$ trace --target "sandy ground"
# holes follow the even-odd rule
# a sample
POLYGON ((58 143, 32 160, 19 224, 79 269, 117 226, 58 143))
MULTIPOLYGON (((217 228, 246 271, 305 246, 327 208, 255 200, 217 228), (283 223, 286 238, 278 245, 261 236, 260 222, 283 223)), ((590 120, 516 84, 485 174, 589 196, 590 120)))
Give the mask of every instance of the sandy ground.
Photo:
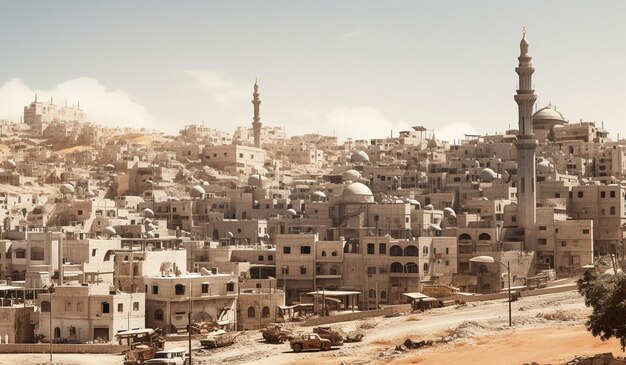
MULTIPOLYGON (((586 332, 583 323, 590 312, 577 292, 570 292, 523 298, 513 304, 513 327, 508 326, 508 303, 501 300, 468 304, 463 307, 448 307, 392 318, 380 318, 340 323, 333 326, 348 331, 361 328, 365 335, 364 341, 359 343, 349 343, 328 352, 305 352, 297 354, 291 351, 288 344, 275 345, 264 343, 258 331, 248 331, 239 336, 234 346, 210 350, 201 350, 198 342, 194 341, 194 357, 206 364, 252 364, 269 365, 292 364, 430 364, 521 364, 533 361, 556 364, 562 363, 578 355, 589 355, 605 352, 612 352, 616 355, 622 355, 618 340, 603 342, 586 332), (428 340, 439 341, 436 345, 418 350, 397 351, 396 346, 402 344, 407 337, 415 341, 428 340)), ((65 364, 122 364, 122 357, 118 355, 55 355, 54 362, 65 364)), ((47 355, 1 355, 0 364, 42 364, 48 361, 47 355)), ((311 328, 290 324, 295 332, 311 332, 311 328)), ((188 346, 185 341, 166 343, 167 348, 188 346)))

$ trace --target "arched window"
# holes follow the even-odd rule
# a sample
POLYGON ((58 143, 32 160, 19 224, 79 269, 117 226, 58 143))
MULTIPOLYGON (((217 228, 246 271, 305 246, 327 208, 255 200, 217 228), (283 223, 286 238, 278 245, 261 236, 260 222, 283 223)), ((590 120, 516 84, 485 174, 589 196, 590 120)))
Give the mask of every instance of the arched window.
POLYGON ((48 301, 42 301, 41 304, 41 312, 50 312, 51 310, 51 303, 48 301))
POLYGON ((459 238, 460 241, 470 241, 472 239, 470 235, 466 233, 464 233, 460 235, 459 238))
POLYGON ((325 250, 323 250, 321 254, 322 257, 326 257, 327 255, 325 250))
POLYGON ((484 240, 489 241, 491 240, 491 236, 487 233, 481 233, 478 238, 480 240, 484 240))
MULTIPOLYGON (((410 262, 405 265, 405 272, 408 273, 418 273, 418 266, 416 263, 410 262)), ((425 271, 427 271, 426 269, 425 271)))
POLYGON ((213 239, 217 239, 215 240, 219 239, 219 231, 216 229, 214 229, 213 232, 213 239))
POLYGON ((182 284, 176 284, 175 287, 175 294, 178 295, 184 295, 185 293, 185 286, 182 284))
POLYGON ((269 317, 270 315, 270 308, 268 306, 264 306, 262 309, 262 317, 269 317))
POLYGON ((337 251, 332 251, 331 256, 336 257, 337 255, 337 251))
POLYGON ((417 247, 413 245, 408 245, 404 250, 404 256, 417 256, 419 255, 418 251, 419 252, 417 247))
POLYGON ((163 321, 164 315, 164 314, 163 310, 159 309, 157 309, 154 314, 154 317, 155 321, 163 321))
POLYGON ((392 245, 390 249, 390 256, 402 256, 402 251, 401 247, 397 245, 392 245))
POLYGON ((387 299, 387 295, 386 291, 382 290, 384 291, 381 291, 380 296, 381 299, 385 300, 387 299))
POLYGON ((139 273, 139 269, 138 265, 134 265, 133 268, 133 276, 138 276, 139 273))
POLYGON ((249 318, 253 318, 256 317, 256 312, 254 307, 253 306, 249 306, 247 311, 247 315, 249 318))
POLYGON ((403 273, 403 266, 402 264, 398 262, 395 262, 391 264, 390 271, 393 273, 403 273))
POLYGON ((61 331, 59 327, 55 327, 54 332, 54 338, 60 338, 61 336, 61 331))
POLYGON ((616 214, 616 210, 615 206, 611 206, 610 209, 610 215, 614 215, 616 214))
POLYGON ((376 298, 376 291, 374 289, 370 289, 368 292, 368 297, 371 298, 376 298))
POLYGON ((428 272, 429 268, 429 267, 428 263, 424 263, 423 266, 423 271, 424 273, 428 272))
POLYGON ((423 246, 423 253, 424 255, 428 255, 429 251, 429 247, 427 246, 423 246))

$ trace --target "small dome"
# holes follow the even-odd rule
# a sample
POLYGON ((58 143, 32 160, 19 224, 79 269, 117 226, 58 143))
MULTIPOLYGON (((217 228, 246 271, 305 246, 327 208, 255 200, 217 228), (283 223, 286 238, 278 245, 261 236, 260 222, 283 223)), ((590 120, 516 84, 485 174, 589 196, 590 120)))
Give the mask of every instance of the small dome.
POLYGON ((543 172, 549 171, 552 166, 552 165, 548 160, 544 159, 543 160, 537 163, 536 167, 538 171, 545 171, 543 172))
POLYGON ((345 203, 373 203, 374 199, 372 191, 365 184, 358 182, 354 182, 346 187, 343 191, 340 198, 340 202, 345 203))
POLYGON ((353 169, 349 169, 342 174, 342 177, 343 181, 356 181, 359 179, 361 175, 359 171, 353 169))
POLYGON ((149 238, 155 238, 155 233, 153 231, 149 231, 146 233, 146 237, 149 238))
POLYGON ((297 212, 292 208, 288 209, 287 210, 287 214, 292 217, 297 215, 297 212))
POLYGON ((117 233, 114 227, 110 226, 108 226, 104 228, 104 232, 109 235, 116 235, 117 233))
POLYGON ((497 179, 498 175, 491 169, 490 168, 486 168, 482 170, 479 175, 480 180, 486 182, 490 182, 496 179, 497 179))
POLYGON ((443 209, 443 211, 444 215, 449 216, 455 217, 456 215, 455 211, 450 207, 447 207, 443 209))
POLYGON ((567 123, 564 116, 559 112, 550 104, 534 113, 532 117, 533 121, 533 127, 536 129, 549 129, 557 125, 563 125, 567 123))
POLYGON ((191 188, 189 193, 192 198, 198 198, 202 197, 206 193, 203 187, 199 185, 197 185, 191 188))
POLYGON ((113 171, 115 170, 115 166, 112 164, 106 164, 104 167, 105 170, 108 171, 113 171))
POLYGON ((370 161, 369 155, 364 151, 360 150, 352 154, 350 160, 353 163, 366 163, 370 161))
POLYGON ((17 164, 16 163, 14 160, 7 160, 3 162, 3 167, 8 170, 13 170, 15 169, 17 164))
POLYGON ((255 186, 260 187, 258 186, 265 185, 268 179, 264 176, 259 174, 253 174, 249 176, 248 181, 248 185, 255 186))
POLYGON ((145 224, 152 223, 153 223, 152 219, 149 218, 145 218, 144 221, 145 224))
POLYGON ((153 223, 149 223, 145 225, 145 230, 148 231, 152 231, 156 229, 156 228, 153 223))
POLYGON ((154 217, 154 213, 152 209, 148 208, 146 208, 142 211, 142 215, 147 218, 152 218, 154 217))
POLYGON ((68 183, 63 183, 60 188, 60 192, 65 195, 68 194, 72 194, 75 192, 75 188, 72 184, 68 183))
POLYGON ((321 191, 316 191, 311 194, 311 199, 314 200, 318 201, 325 200, 327 197, 325 193, 321 191))

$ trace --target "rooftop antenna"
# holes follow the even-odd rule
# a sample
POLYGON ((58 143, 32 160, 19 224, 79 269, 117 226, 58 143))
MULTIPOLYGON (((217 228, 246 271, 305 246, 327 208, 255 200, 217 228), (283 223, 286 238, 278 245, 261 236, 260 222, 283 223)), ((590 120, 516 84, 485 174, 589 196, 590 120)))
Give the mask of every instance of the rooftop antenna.
POLYGON ((35 104, 37 101, 37 93, 35 93, 35 104))
POLYGON ((78 101, 78 106, 77 107, 79 111, 80 109, 80 101, 78 101))

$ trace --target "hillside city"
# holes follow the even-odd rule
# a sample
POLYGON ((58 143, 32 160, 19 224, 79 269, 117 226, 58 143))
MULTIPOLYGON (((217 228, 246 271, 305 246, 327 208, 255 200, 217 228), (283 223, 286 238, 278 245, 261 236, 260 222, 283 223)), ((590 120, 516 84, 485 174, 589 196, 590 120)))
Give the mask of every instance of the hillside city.
MULTIPOLYGON (((89 109, 38 98, 25 103, 22 121, 3 120, 0 124, 0 237, 0 344, 15 344, 51 344, 124 344, 121 339, 155 331, 165 342, 176 341, 185 349, 187 336, 197 341, 211 333, 250 333, 279 326, 321 325, 386 316, 390 318, 416 309, 429 310, 442 305, 463 308, 474 301, 507 299, 508 304, 497 304, 502 325, 511 324, 511 295, 524 297, 525 293, 556 293, 561 286, 572 292, 572 281, 596 265, 623 258, 626 217, 626 141, 612 138, 599 122, 568 119, 555 105, 538 106, 532 76, 534 69, 525 31, 515 69, 519 77, 517 90, 511 90, 519 111, 519 126, 499 134, 467 135, 460 141, 438 140, 436 131, 419 125, 374 139, 339 141, 336 136, 317 134, 288 136, 285 129, 262 122, 262 83, 251 83, 251 125, 217 129, 198 123, 186 125, 175 135, 130 128, 115 128, 89 123, 89 109)), ((254 358, 230 358, 222 363, 251 363, 254 358)), ((194 342, 197 359, 205 352, 194 342)), ((583 303, 577 293, 567 300, 583 303)), ((292 354, 285 362, 298 362, 292 354)))

